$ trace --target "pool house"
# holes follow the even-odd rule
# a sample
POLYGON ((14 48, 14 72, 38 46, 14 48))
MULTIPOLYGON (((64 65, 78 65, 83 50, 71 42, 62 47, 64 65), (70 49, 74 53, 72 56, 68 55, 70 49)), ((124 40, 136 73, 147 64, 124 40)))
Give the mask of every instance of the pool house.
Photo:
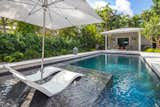
POLYGON ((151 45, 150 41, 149 41, 143 36, 142 35, 143 28, 119 28, 121 29, 116 29, 108 31, 102 32, 103 35, 105 35, 105 48, 106 50, 113 49, 128 50, 140 51, 143 49, 141 48, 150 47, 151 45))

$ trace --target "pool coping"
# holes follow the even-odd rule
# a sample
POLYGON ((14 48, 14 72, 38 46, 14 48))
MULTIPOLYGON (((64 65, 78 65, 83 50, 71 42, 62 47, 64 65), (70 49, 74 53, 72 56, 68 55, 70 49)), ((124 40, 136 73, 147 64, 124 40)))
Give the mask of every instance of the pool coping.
MULTIPOLYGON (((43 59, 45 60, 45 63, 43 64, 47 65, 51 64, 62 63, 62 62, 70 60, 84 57, 92 55, 98 54, 101 52, 99 51, 92 51, 94 52, 90 52, 78 53, 77 55, 73 54, 64 55, 52 57, 47 58, 43 59)), ((41 63, 41 59, 32 59, 34 60, 29 60, 18 62, 10 63, 6 63, 11 67, 12 67, 16 70, 24 70, 29 68, 30 69, 37 67, 40 67, 41 63)), ((3 67, 3 64, 1 64, 0 67, 0 74, 4 74, 8 71, 3 67)))
POLYGON ((153 66, 158 64, 160 68, 160 54, 158 53, 152 53, 150 54, 146 53, 142 53, 142 55, 141 55, 145 62, 152 70, 157 76, 160 80, 160 69, 155 68, 155 67, 153 66))
MULTIPOLYGON (((102 54, 106 53, 110 54, 114 54, 131 55, 137 55, 141 56, 153 71, 160 77, 160 69, 159 71, 155 71, 153 67, 154 66, 150 66, 154 63, 160 63, 160 57, 160 53, 151 53, 136 51, 128 51, 112 50, 98 50, 96 51, 80 53, 76 54, 78 55, 72 54, 57 56, 53 57, 45 58, 45 65, 54 64, 63 63, 68 61, 77 59, 82 58, 84 58, 90 56, 102 54), (158 59, 159 61, 154 61, 158 59)), ((36 67, 40 67, 41 63, 41 59, 35 59, 31 60, 28 60, 19 62, 9 63, 8 62, 9 66, 10 66, 17 70, 23 71, 23 70, 27 69, 31 69, 36 67)), ((5 68, 4 70, 3 64, 0 64, 0 75, 4 75, 8 73, 8 72, 5 68)))

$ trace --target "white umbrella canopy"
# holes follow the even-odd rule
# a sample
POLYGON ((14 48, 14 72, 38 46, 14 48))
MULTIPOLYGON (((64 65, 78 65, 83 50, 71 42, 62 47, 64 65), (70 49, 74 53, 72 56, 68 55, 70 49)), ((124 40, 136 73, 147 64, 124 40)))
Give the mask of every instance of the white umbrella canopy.
POLYGON ((29 23, 34 25, 43 26, 43 33, 44 33, 42 41, 42 52, 41 71, 41 79, 43 79, 43 74, 44 56, 44 44, 45 28, 52 29, 54 30, 72 26, 75 26, 85 24, 100 23, 103 21, 88 4, 86 1, 87 0, 0 0, 0 16, 25 22, 29 23))
MULTIPOLYGON (((45 27, 51 29, 57 29, 84 24, 97 23, 98 23, 102 22, 101 18, 96 14, 92 8, 87 4, 85 0, 45 0, 46 2, 46 10, 45 27)), ((44 0, 0 0, 0 16, 18 20, 26 22, 32 24, 40 26, 43 26, 43 16, 44 6, 45 8, 44 0)))

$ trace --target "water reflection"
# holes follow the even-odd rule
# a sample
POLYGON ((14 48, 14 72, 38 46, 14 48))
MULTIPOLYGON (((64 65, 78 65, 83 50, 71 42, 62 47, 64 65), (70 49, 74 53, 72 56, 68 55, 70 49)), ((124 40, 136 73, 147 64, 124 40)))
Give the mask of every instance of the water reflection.
POLYGON ((108 106, 133 107, 153 107, 156 105, 160 106, 160 94, 159 90, 160 90, 159 84, 160 86, 160 81, 157 77, 152 71, 139 57, 140 56, 119 55, 113 54, 109 54, 107 55, 103 55, 92 58, 74 63, 74 65, 75 65, 91 69, 99 70, 103 72, 109 73, 113 75, 113 82, 111 88, 107 88, 105 92, 101 98, 100 99, 98 104, 103 107, 108 106))

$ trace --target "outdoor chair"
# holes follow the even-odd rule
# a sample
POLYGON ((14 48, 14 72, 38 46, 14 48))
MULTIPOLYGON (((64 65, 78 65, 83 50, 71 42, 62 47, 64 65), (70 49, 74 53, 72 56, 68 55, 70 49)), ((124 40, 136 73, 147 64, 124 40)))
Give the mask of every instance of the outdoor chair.
MULTIPOLYGON (((4 65, 5 68, 9 70, 10 74, 11 73, 21 81, 27 85, 33 88, 34 88, 39 91, 43 93, 49 97, 50 97, 59 93, 62 91, 77 78, 85 75, 82 74, 73 72, 67 70, 61 69, 59 73, 55 74, 52 78, 52 79, 42 84, 37 83, 32 81, 33 80, 38 80, 36 79, 28 79, 28 77, 23 75, 23 74, 15 70, 9 66, 8 65, 4 65)), ((61 68, 57 68, 58 71, 61 68)), ((32 77, 34 77, 33 75, 32 77)))

